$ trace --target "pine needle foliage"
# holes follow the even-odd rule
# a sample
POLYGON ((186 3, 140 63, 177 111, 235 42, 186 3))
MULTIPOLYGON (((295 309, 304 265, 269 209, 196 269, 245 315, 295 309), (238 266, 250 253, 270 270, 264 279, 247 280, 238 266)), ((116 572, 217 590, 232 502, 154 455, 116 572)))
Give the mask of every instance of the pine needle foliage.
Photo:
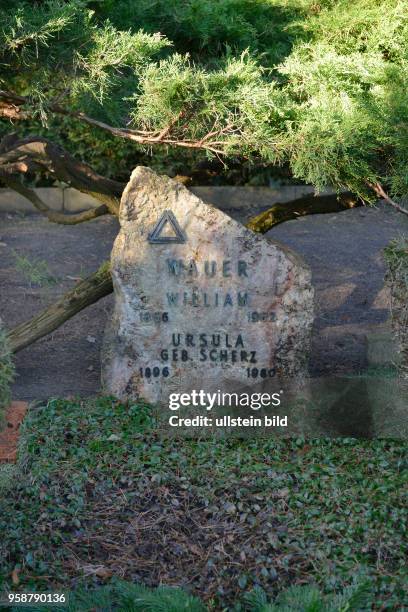
POLYGON ((316 586, 311 585, 297 586, 293 586, 283 591, 278 595, 273 603, 269 601, 265 592, 259 587, 254 589, 246 598, 247 608, 249 612, 349 612, 366 611, 371 610, 372 599, 368 582, 364 581, 354 584, 344 589, 340 594, 325 596, 321 592, 316 586))
MULTIPOLYGON (((331 185, 369 197, 369 184, 383 182, 395 197, 408 195, 408 0, 363 0, 355 4, 345 0, 252 0, 141 0, 135 3, 128 0, 52 0, 28 2, 12 0, 4 7, 0 35, 0 87, 31 97, 33 113, 45 124, 51 120, 47 111, 50 101, 56 99, 69 109, 81 111, 117 126, 138 130, 166 130, 171 126, 172 141, 202 141, 209 133, 216 134, 217 148, 229 158, 243 158, 274 166, 286 165, 293 177, 320 187, 331 185)), ((66 134, 66 117, 52 124, 58 139, 66 134)), ((93 131, 93 138, 106 138, 102 132, 93 131)))
MULTIPOLYGON (((91 590, 79 590, 71 594, 68 600, 68 605, 63 608, 66 612, 189 612, 206 612, 207 608, 200 599, 189 594, 183 589, 163 586, 152 589, 142 585, 114 579, 110 584, 91 590)), ((43 612, 49 610, 49 606, 39 606, 32 608, 32 612, 43 612)), ((17 606, 12 608, 12 612, 21 612, 24 608, 17 606)))

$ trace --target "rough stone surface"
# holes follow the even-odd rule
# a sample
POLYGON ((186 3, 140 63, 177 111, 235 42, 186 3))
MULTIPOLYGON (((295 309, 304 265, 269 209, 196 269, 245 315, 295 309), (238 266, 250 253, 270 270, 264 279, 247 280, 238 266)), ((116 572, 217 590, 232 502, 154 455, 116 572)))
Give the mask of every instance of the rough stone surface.
MULTIPOLYGON (((166 177, 157 175, 148 168, 137 167, 122 196, 120 212, 121 229, 112 250, 112 270, 115 294, 115 306, 112 319, 107 328, 103 352, 103 382, 106 390, 123 399, 141 397, 155 403, 167 402, 170 394, 197 389, 208 391, 239 389, 276 378, 296 376, 303 372, 308 355, 313 312, 313 295, 310 270, 293 252, 254 233, 215 208, 203 202, 183 186, 166 177), (186 242, 153 243, 148 240, 165 211, 171 211, 186 237, 186 242)), ((174 230, 167 222, 160 236, 175 236, 174 230)))

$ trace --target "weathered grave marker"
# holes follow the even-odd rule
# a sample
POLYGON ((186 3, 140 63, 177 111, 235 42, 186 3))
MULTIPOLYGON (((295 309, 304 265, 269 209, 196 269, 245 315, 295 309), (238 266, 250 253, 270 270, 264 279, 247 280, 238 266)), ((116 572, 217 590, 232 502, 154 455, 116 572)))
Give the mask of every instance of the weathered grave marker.
POLYGON ((250 231, 215 208, 204 203, 181 185, 144 167, 137 167, 122 197, 120 213, 121 228, 112 252, 112 271, 115 293, 114 313, 106 332, 103 353, 103 380, 106 390, 122 399, 142 397, 151 402, 167 403, 170 394, 199 389, 207 391, 227 391, 274 381, 278 378, 293 377, 303 373, 308 352, 313 312, 313 294, 310 271, 293 252, 250 231))

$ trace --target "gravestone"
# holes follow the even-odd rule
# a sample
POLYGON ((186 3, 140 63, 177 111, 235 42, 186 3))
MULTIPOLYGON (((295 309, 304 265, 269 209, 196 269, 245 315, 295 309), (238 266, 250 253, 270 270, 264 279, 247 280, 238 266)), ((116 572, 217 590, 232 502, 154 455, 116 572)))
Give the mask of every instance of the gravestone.
POLYGON ((310 269, 293 252, 254 233, 215 208, 203 202, 182 185, 145 167, 136 167, 122 197, 119 216, 121 228, 113 248, 111 261, 115 300, 114 312, 106 330, 102 359, 102 377, 105 390, 122 399, 142 398, 154 403, 167 403, 170 394, 202 389, 208 392, 234 390, 273 383, 277 379, 296 377, 305 373, 313 315, 313 294, 310 269))

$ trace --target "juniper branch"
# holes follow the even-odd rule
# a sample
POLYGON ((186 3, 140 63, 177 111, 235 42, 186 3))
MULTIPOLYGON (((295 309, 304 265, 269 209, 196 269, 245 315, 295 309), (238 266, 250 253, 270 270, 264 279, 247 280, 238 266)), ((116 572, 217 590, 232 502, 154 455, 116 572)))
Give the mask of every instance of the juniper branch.
MULTIPOLYGON (((205 150, 220 155, 225 155, 225 150, 215 147, 215 142, 211 141, 212 134, 205 135, 202 139, 197 140, 172 138, 168 136, 174 123, 166 127, 157 134, 157 132, 145 132, 112 126, 106 123, 93 118, 83 112, 77 111, 71 111, 57 104, 51 103, 45 106, 49 112, 60 114, 74 118, 91 126, 99 128, 117 137, 129 140, 141 145, 147 145, 152 146, 157 145, 172 146, 191 149, 205 150)), ((20 107, 29 103, 29 99, 8 91, 0 90, 0 99, 7 100, 12 108, 13 105, 20 107)), ((217 142, 216 145, 222 145, 222 142, 217 142)))

